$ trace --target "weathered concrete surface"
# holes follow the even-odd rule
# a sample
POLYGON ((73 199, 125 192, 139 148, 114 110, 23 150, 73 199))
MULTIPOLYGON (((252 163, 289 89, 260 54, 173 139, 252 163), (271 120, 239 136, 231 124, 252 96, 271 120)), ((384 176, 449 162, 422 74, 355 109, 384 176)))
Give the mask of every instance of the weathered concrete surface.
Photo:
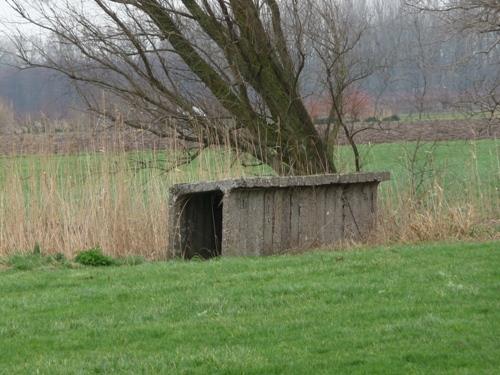
POLYGON ((224 192, 240 188, 250 188, 289 187, 319 186, 335 184, 365 183, 368 182, 381 182, 390 179, 390 172, 368 172, 366 173, 335 174, 283 177, 256 177, 205 182, 178 184, 174 185, 170 190, 171 194, 177 195, 220 190, 224 192))
POLYGON ((170 250, 172 255, 190 258, 195 255, 206 257, 217 255, 267 255, 285 252, 290 249, 303 248, 332 245, 345 240, 363 240, 375 226, 377 191, 378 184, 390 178, 389 173, 362 173, 343 175, 326 175, 295 177, 276 177, 229 180, 192 184, 181 184, 173 186, 170 192, 170 250))

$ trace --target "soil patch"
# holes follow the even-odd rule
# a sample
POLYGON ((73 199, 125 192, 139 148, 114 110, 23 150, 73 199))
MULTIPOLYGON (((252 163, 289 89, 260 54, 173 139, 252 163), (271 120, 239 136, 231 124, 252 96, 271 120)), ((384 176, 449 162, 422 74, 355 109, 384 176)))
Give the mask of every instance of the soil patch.
MULTIPOLYGON (((129 129, 120 131, 112 131, 108 130, 88 132, 73 132, 34 134, 8 134, 0 135, 0 154, 6 155, 21 154, 70 154, 88 152, 102 152, 170 149, 176 146, 172 140, 165 138, 160 138, 148 132, 129 129)), ((389 143, 405 141, 436 141, 486 139, 491 138, 496 139, 500 138, 500 121, 474 120, 463 120, 441 121, 399 122, 389 122, 377 124, 365 123, 357 123, 350 125, 351 129, 357 132, 355 139, 358 144, 367 143, 389 143)), ((339 139, 339 144, 347 144, 346 139, 342 133, 339 139)), ((324 126, 317 126, 320 133, 324 131, 324 126)))
MULTIPOLYGON (((351 129, 358 132, 355 137, 355 141, 360 144, 373 143, 391 143, 405 141, 432 141, 465 140, 500 138, 500 121, 474 120, 441 120, 439 121, 401 122, 389 122, 377 124, 358 123, 351 125, 351 129)), ((346 144, 347 140, 343 134, 338 141, 342 144, 346 144)))

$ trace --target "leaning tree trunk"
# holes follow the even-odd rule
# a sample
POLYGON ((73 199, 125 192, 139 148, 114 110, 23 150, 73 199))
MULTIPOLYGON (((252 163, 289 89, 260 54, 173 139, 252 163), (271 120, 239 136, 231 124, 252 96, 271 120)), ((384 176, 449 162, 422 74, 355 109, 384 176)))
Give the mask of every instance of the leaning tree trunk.
POLYGON ((279 10, 274 0, 267 0, 273 13, 274 38, 272 41, 259 16, 259 10, 253 2, 245 0, 230 0, 232 14, 231 20, 228 12, 221 3, 221 12, 227 15, 226 26, 218 22, 194 1, 182 1, 204 31, 222 50, 235 79, 238 84, 235 92, 233 85, 223 79, 218 73, 198 52, 178 28, 170 14, 154 1, 145 1, 143 5, 136 5, 148 14, 190 68, 205 84, 223 107, 243 125, 256 141, 252 154, 260 160, 268 164, 279 174, 316 174, 334 171, 327 152, 327 148, 316 129, 298 93, 298 74, 289 55, 281 26, 279 10), (249 98, 249 90, 255 91, 261 97, 273 121, 264 121, 261 114, 256 111, 249 98))
POLYGON ((281 174, 303 174, 301 175, 328 173, 335 171, 332 161, 325 143, 319 134, 312 121, 309 115, 303 106, 302 102, 294 104, 292 113, 288 113, 285 120, 287 125, 280 128, 277 145, 279 151, 277 154, 278 162, 275 163, 277 172, 281 174))

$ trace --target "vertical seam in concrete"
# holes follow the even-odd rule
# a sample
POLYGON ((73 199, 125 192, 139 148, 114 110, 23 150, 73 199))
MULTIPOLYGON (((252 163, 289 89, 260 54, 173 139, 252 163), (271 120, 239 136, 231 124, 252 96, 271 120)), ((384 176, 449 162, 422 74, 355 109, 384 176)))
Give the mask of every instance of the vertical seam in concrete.
POLYGON ((275 231, 275 222, 276 218, 275 207, 274 205, 276 193, 276 189, 272 189, 272 194, 273 210, 273 214, 271 220, 271 237, 270 241, 271 251, 272 253, 272 248, 274 243, 275 231))
POLYGON ((354 213, 350 204, 349 200, 343 196, 344 202, 345 205, 346 203, 348 208, 356 229, 360 237, 362 234, 359 227, 355 217, 354 213))
POLYGON ((292 210, 293 204, 293 187, 290 191, 289 198, 289 224, 288 222, 289 228, 289 232, 288 236, 289 236, 288 240, 291 245, 293 243, 292 234, 292 226, 293 208, 292 210))
POLYGON ((261 213, 262 211, 262 218, 261 216, 262 222, 262 234, 261 232, 262 240, 261 238, 259 249, 256 249, 255 254, 258 255, 262 255, 262 252, 266 250, 264 250, 265 242, 265 237, 266 217, 266 211, 265 213, 266 207, 266 190, 262 188, 262 208, 261 213))
POLYGON ((343 238, 345 239, 347 234, 346 231, 346 219, 345 200, 345 188, 343 185, 341 192, 342 210, 342 226, 343 238))
MULTIPOLYGON (((322 188, 323 194, 323 224, 322 222, 323 227, 321 233, 322 231, 322 237, 321 241, 323 242, 327 241, 328 237, 327 232, 329 228, 329 215, 330 217, 329 210, 327 190, 328 189, 322 188)), ((334 230, 334 225, 336 224, 332 224, 331 229, 333 232, 334 230)), ((333 213, 332 216, 333 218, 333 213)))

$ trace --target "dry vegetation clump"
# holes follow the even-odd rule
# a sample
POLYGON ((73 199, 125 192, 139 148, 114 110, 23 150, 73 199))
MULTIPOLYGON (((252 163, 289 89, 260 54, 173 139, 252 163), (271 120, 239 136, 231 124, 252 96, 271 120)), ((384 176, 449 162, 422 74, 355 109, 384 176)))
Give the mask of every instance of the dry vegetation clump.
MULTIPOLYGON (((108 254, 115 256, 139 255, 149 259, 161 259, 166 257, 167 243, 168 188, 175 183, 202 179, 234 177, 243 175, 244 171, 234 160, 223 152, 215 153, 208 150, 189 166, 179 165, 181 152, 174 147, 166 150, 156 150, 140 152, 103 152, 100 148, 91 153, 71 155, 38 154, 34 155, 6 156, 0 158, 0 255, 32 251, 34 244, 39 244, 45 253, 61 253, 69 257, 82 250, 99 246, 108 254)), ((116 151, 116 144, 108 146, 116 151)))
POLYGON ((377 230, 372 236, 371 241, 376 244, 429 242, 438 241, 471 240, 481 240, 498 239, 500 234, 494 220, 485 220, 484 215, 480 214, 474 204, 448 204, 431 207, 418 207, 412 201, 401 202, 400 207, 395 207, 384 201, 379 213, 379 224, 377 230))
POLYGON ((469 189, 463 189, 460 195, 447 197, 440 181, 436 178, 422 197, 417 197, 411 190, 401 191, 396 191, 390 187, 386 190, 386 196, 380 199, 379 216, 379 222, 377 230, 370 240, 377 244, 398 243, 409 243, 439 241, 470 240, 487 240, 500 238, 500 192, 498 187, 471 182, 469 189))
POLYGON ((110 254, 119 255, 139 254, 149 258, 160 258, 166 247, 165 237, 167 205, 163 183, 153 177, 146 186, 137 180, 133 171, 126 167, 122 160, 111 157, 102 159, 97 167, 89 165, 86 171, 72 171, 49 157, 40 157, 40 159, 25 160, 19 159, 4 161, 3 180, 3 187, 0 193, 0 253, 7 253, 25 251, 32 248, 34 243, 39 243, 43 250, 50 253, 63 253, 67 256, 71 256, 78 251, 100 245, 110 254))

